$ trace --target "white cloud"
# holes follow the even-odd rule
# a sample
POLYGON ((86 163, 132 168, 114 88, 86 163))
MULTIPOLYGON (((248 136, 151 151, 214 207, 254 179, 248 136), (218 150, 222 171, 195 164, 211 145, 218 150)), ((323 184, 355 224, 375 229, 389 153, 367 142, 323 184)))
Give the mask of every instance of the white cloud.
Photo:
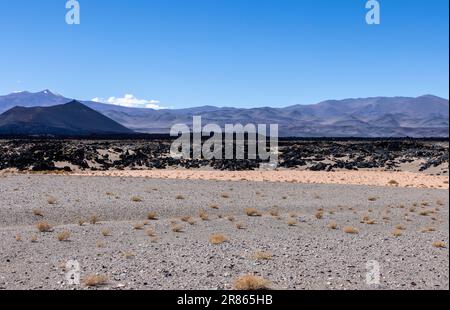
POLYGON ((115 105, 127 107, 137 108, 141 108, 156 109, 156 110, 163 109, 167 109, 159 105, 160 103, 159 101, 155 100, 137 99, 134 95, 130 94, 126 94, 123 98, 113 97, 109 97, 108 99, 98 98, 93 98, 92 101, 97 102, 115 105))

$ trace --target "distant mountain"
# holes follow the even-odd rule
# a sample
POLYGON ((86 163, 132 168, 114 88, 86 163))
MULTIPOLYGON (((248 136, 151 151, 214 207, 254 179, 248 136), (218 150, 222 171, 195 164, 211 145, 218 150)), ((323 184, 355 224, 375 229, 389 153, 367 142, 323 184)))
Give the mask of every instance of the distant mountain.
MULTIPOLYGON (((318 104, 306 105, 297 105, 284 108, 274 108, 266 107, 247 109, 207 106, 183 109, 158 110, 124 107, 88 101, 82 101, 82 103, 128 128, 138 132, 151 133, 168 133, 172 125, 178 123, 191 124, 193 115, 200 115, 204 124, 209 123, 215 123, 223 128, 225 124, 267 124, 278 123, 280 136, 325 137, 346 137, 350 136, 367 137, 449 137, 449 102, 445 99, 430 95, 425 95, 417 98, 407 97, 379 97, 324 101, 318 104)), ((67 102, 71 100, 48 90, 37 93, 22 92, 0 97, 0 113, 16 105, 32 107, 37 106, 50 106, 67 102)))
POLYGON ((131 130, 110 119, 102 114, 76 101, 72 101, 61 105, 42 107, 15 107, 7 111, 0 115, 0 134, 33 135, 58 135, 77 136, 95 134, 129 134, 133 133, 131 130))

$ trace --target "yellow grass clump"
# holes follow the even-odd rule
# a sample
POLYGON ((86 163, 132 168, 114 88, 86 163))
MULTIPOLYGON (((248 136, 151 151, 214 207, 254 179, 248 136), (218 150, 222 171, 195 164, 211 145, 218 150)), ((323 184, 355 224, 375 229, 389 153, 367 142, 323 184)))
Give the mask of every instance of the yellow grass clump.
POLYGON ((200 220, 201 218, 204 222, 205 221, 209 220, 209 217, 205 210, 200 210, 199 213, 200 220))
POLYGON ((446 248, 447 246, 444 242, 440 241, 436 241, 432 243, 433 247, 440 248, 446 248))
POLYGON ((154 220, 158 219, 156 217, 156 215, 157 217, 156 212, 151 211, 147 213, 147 219, 150 220, 154 220))
POLYGON ((246 208, 245 211, 246 215, 249 216, 260 216, 262 215, 257 209, 253 208, 246 208))
POLYGON ((69 231, 65 230, 60 232, 57 235, 57 237, 58 241, 63 242, 61 241, 66 241, 70 238, 70 234, 71 235, 69 231))
POLYGON ((106 285, 108 281, 108 279, 106 276, 102 275, 89 275, 83 279, 83 284, 88 287, 96 287, 106 285))
POLYGON ((350 226, 345 226, 343 229, 343 230, 345 233, 354 234, 358 234, 359 232, 357 228, 350 226))
POLYGON ((269 252, 263 251, 258 251, 253 254, 253 258, 256 260, 271 260, 273 258, 273 254, 269 252))
POLYGON ((329 228, 334 230, 337 229, 338 226, 336 222, 335 221, 331 221, 333 222, 330 222, 328 226, 329 228))
POLYGON ((111 236, 111 230, 107 228, 103 228, 101 231, 101 234, 106 237, 111 236))
POLYGON ((51 231, 51 225, 46 222, 38 222, 36 225, 37 229, 41 232, 47 232, 51 231))
POLYGON ((209 239, 209 241, 210 243, 215 245, 223 243, 228 241, 228 238, 224 235, 216 233, 217 234, 213 234, 209 239))
POLYGON ((237 290, 251 290, 255 291, 260 290, 269 290, 270 288, 270 282, 260 277, 248 274, 240 277, 236 280, 234 284, 234 288, 237 290))
POLYGON ((295 226, 297 225, 297 221, 294 219, 289 219, 287 222, 288 226, 295 226))
POLYGON ((397 229, 394 229, 393 233, 392 231, 393 236, 398 237, 402 236, 402 230, 395 228, 397 229))

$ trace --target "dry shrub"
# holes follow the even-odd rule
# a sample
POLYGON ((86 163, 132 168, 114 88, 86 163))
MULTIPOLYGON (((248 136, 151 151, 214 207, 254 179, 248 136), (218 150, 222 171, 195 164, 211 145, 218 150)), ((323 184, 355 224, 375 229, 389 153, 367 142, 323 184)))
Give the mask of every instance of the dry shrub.
POLYGON ((377 199, 377 197, 369 197, 368 200, 372 202, 376 201, 377 199))
POLYGON ((58 241, 62 242, 63 241, 67 241, 70 237, 70 232, 66 230, 62 231, 57 234, 57 237, 58 241))
POLYGON ((400 184, 395 180, 390 180, 388 183, 390 185, 397 186, 400 184))
POLYGON ((273 210, 269 211, 269 213, 271 216, 278 217, 279 215, 279 211, 277 210, 273 210))
POLYGON ((83 226, 85 222, 83 221, 85 220, 79 220, 78 223, 79 226, 83 226))
POLYGON ((92 214, 90 218, 90 222, 93 226, 94 225, 98 223, 98 216, 96 214, 92 214))
POLYGON ((36 225, 37 229, 41 232, 47 232, 51 231, 51 225, 46 222, 38 222, 36 225))
POLYGON ((428 216, 433 212, 430 210, 423 210, 419 212, 419 215, 424 216, 428 216))
POLYGON ((315 215, 316 219, 322 219, 323 217, 323 211, 321 210, 317 210, 319 211, 316 211, 315 215))
POLYGON ((176 198, 178 200, 183 200, 186 198, 182 195, 177 195, 176 198))
POLYGON ((287 223, 289 227, 290 226, 296 226, 297 225, 297 221, 294 219, 289 219, 287 223))
POLYGON ((38 240, 38 239, 37 235, 32 235, 30 239, 30 240, 32 243, 36 243, 38 240))
POLYGON ((343 229, 343 230, 345 233, 354 234, 358 234, 359 232, 357 228, 350 226, 345 226, 343 229))
POLYGON ((227 218, 230 222, 234 222, 235 221, 235 217, 233 216, 228 216, 227 218))
POLYGON ((375 220, 369 219, 371 218, 367 215, 365 215, 361 221, 361 223, 364 223, 370 225, 376 224, 375 220))
POLYGON ((402 236, 402 230, 395 228, 397 229, 394 229, 392 233, 393 235, 393 236, 397 237, 402 236))
POLYGON ((436 203, 438 206, 444 206, 445 205, 444 202, 440 201, 442 200, 437 200, 436 203))
POLYGON ((273 258, 273 254, 269 252, 263 251, 258 251, 254 253, 253 258, 256 260, 271 260, 273 258))
POLYGON ((231 197, 229 195, 228 193, 223 193, 222 192, 221 197, 226 199, 231 197))
POLYGON ((201 218, 204 222, 205 221, 209 220, 209 217, 206 211, 204 210, 200 210, 199 213, 200 220, 201 218))
POLYGON ((234 284, 234 288, 237 290, 255 290, 253 291, 262 290, 269 290, 270 288, 270 282, 260 277, 248 274, 248 275, 241 276, 241 277, 236 280, 234 284))
POLYGON ((328 226, 329 228, 334 230, 337 229, 338 226, 336 222, 335 221, 331 221, 333 222, 330 222, 328 226))
POLYGON ((47 203, 51 205, 52 205, 56 204, 57 200, 56 198, 52 196, 48 196, 47 199, 47 203))
POLYGON ((133 225, 133 228, 136 230, 142 230, 144 228, 144 224, 140 223, 137 223, 133 225))
POLYGON ((223 243, 228 241, 228 239, 225 235, 216 233, 217 234, 213 234, 209 239, 209 241, 210 243, 215 245, 223 243))
POLYGON ((219 206, 215 204, 211 204, 213 205, 209 205, 209 208, 214 209, 219 209, 219 206))
POLYGON ((173 224, 171 228, 172 231, 178 233, 182 232, 182 227, 180 225, 174 224, 173 224))
POLYGON ((155 237, 156 235, 156 233, 154 229, 152 228, 150 228, 146 230, 146 232, 147 236, 151 237, 155 237))
POLYGON ((401 230, 406 230, 406 228, 403 224, 399 224, 395 226, 396 229, 401 230))
POLYGON ((131 252, 124 252, 123 254, 126 259, 131 259, 135 257, 135 254, 131 252))
POLYGON ((156 212, 150 211, 152 212, 148 212, 147 215, 147 219, 150 220, 154 220, 158 219, 156 217, 156 212))
POLYGON ((108 281, 108 277, 107 277, 103 275, 89 275, 83 279, 83 284, 88 287, 96 287, 106 285, 108 281))
POLYGON ((20 234, 19 234, 15 236, 15 240, 19 242, 22 241, 22 238, 20 234))
POLYGON ((253 208, 247 208, 246 207, 245 212, 247 216, 252 216, 257 217, 255 216, 260 216, 262 215, 257 209, 253 208))
POLYGON ((96 244, 97 247, 100 248, 104 248, 105 247, 105 243, 101 241, 97 241, 96 244))
POLYGON ((433 247, 440 248, 446 248, 447 246, 444 242, 440 241, 436 241, 432 243, 433 247))
POLYGON ((106 237, 111 236, 111 230, 107 228, 105 228, 101 230, 101 234, 106 237))
POLYGON ((245 225, 241 223, 237 223, 236 226, 237 229, 241 230, 245 229, 245 225))
POLYGON ((141 197, 137 196, 134 196, 130 199, 134 202, 142 202, 143 201, 141 197))
POLYGON ((43 217, 43 211, 39 209, 33 209, 33 214, 36 216, 43 217))

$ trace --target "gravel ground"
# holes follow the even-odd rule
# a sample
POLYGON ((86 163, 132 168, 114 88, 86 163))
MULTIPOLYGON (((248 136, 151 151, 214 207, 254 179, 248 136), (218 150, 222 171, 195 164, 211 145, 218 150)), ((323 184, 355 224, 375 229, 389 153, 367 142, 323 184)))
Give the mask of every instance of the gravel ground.
POLYGON ((342 185, 184 180, 155 180, 144 178, 94 177, 38 175, 0 176, 0 289, 87 289, 85 285, 67 285, 65 265, 68 260, 78 260, 82 279, 94 274, 107 276, 108 282, 98 289, 232 289, 235 279, 246 274, 255 274, 269 280, 273 289, 449 289, 449 263, 448 248, 434 247, 433 243, 440 241, 447 246, 449 237, 448 190, 342 185), (375 260, 380 264, 381 280, 379 285, 366 283, 366 262, 375 260), (229 241, 216 245, 208 242, 213 233, 225 234, 229 241), (52 224, 52 231, 44 233, 37 230, 36 225, 40 220, 52 224), (253 257, 258 250, 273 254, 271 259, 263 260, 253 257), (246 216, 245 208, 255 207, 262 216, 246 216), (66 230, 71 234, 67 241, 58 241, 57 234, 66 230), (344 226, 352 226, 358 229, 358 235, 343 232, 344 226), (401 236, 393 236, 394 228, 401 223, 404 227, 401 236), (150 210, 156 212, 157 220, 145 221, 150 210), (180 219, 184 216, 191 216, 195 221, 192 226, 180 219), (201 209, 205 210, 209 217, 205 222, 198 217, 201 209), (361 222, 365 215, 376 222, 372 225, 361 222), (172 230, 174 220, 182 228, 181 233, 172 230), (98 224, 88 223, 93 213, 98 217, 98 224), (155 232, 157 237, 149 237, 146 232, 151 227, 155 232), (323 209, 323 217, 319 220, 316 215, 318 209, 323 209), (110 230, 110 236, 103 236, 101 230, 110 230), (288 226, 288 220, 296 220, 295 226, 288 226), (336 230, 328 227, 333 221, 337 224, 336 230), (272 210, 278 210, 279 216, 268 214, 272 210), (134 229, 135 224, 144 225, 143 229, 134 229), (424 232, 423 228, 435 228, 424 232), (87 222, 80 227, 79 221, 87 222))

